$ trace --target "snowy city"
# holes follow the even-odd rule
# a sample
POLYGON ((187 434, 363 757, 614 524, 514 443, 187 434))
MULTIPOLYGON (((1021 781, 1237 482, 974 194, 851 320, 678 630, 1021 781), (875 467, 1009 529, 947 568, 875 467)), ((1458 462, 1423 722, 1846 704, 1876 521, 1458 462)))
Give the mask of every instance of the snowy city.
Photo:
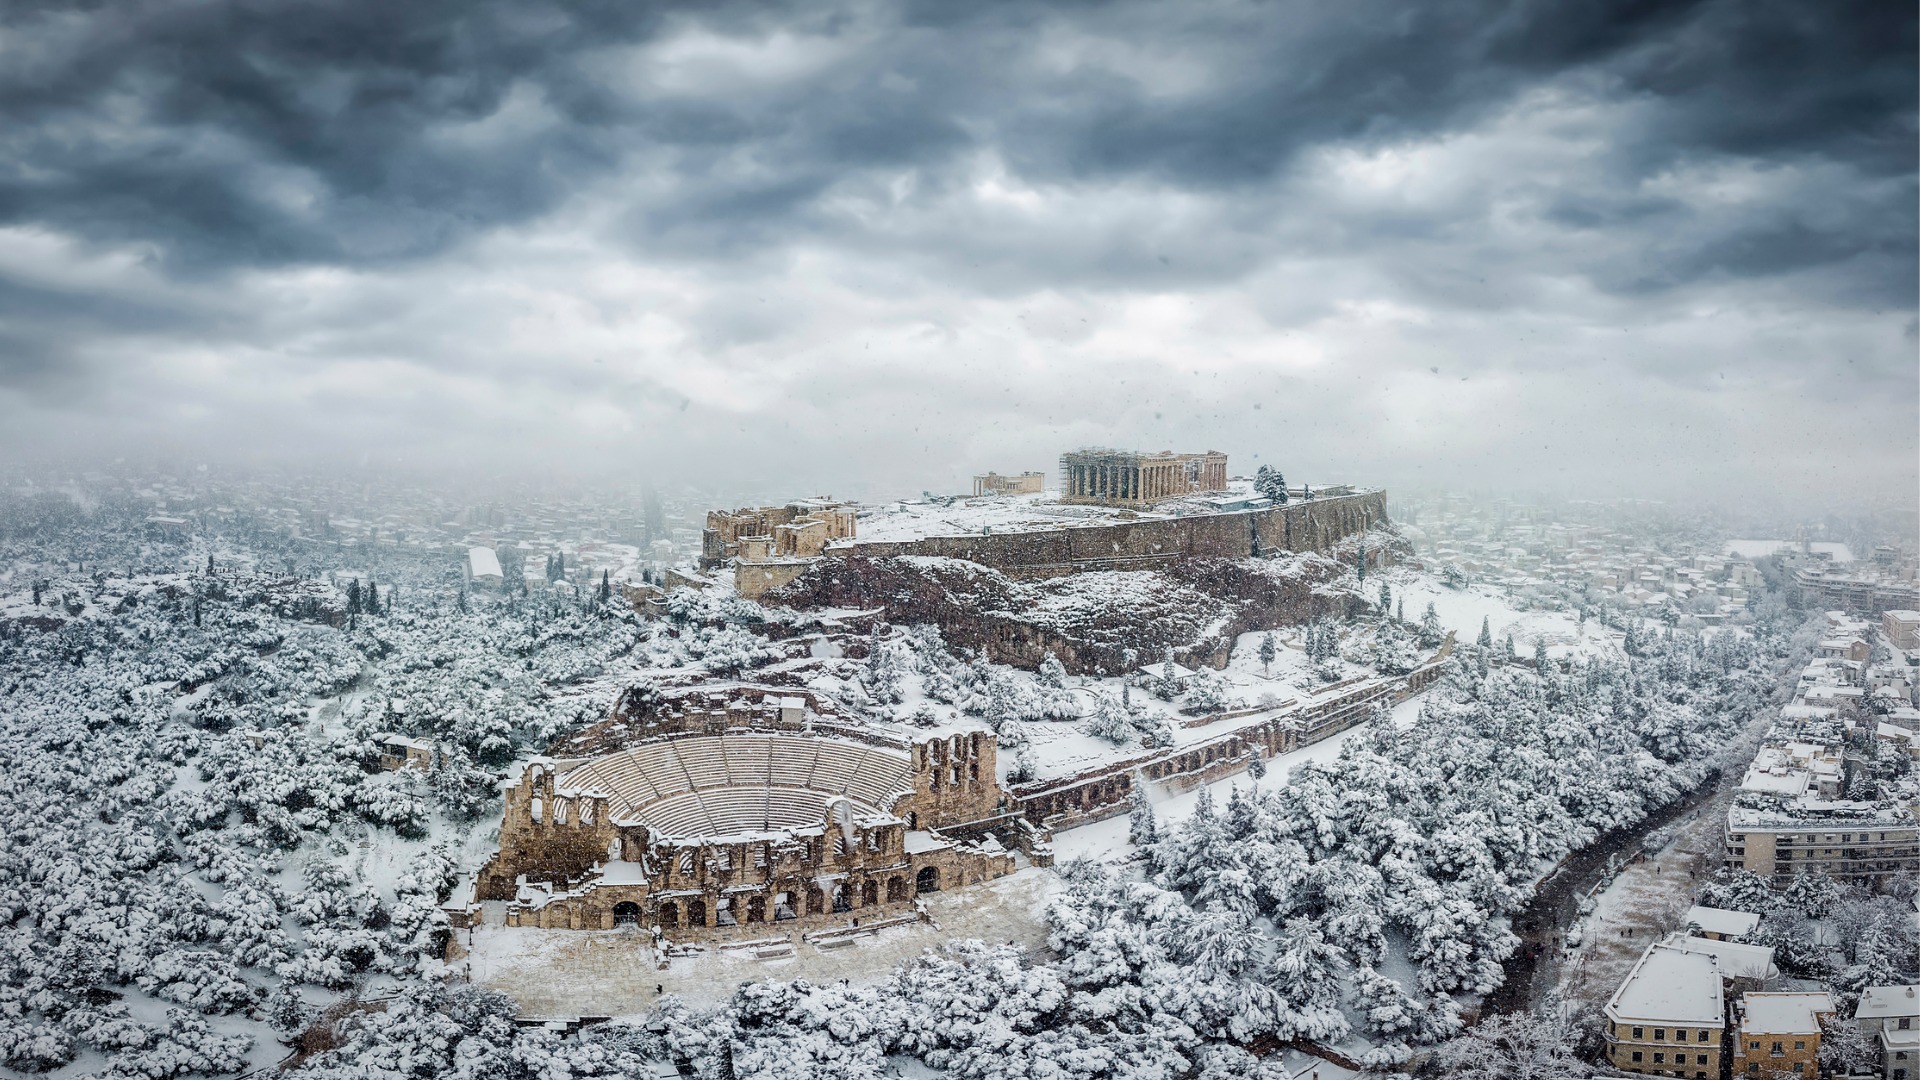
POLYGON ((0 6, 0 1080, 1920 1080, 1920 8, 1882 2, 1374 0, 632 2, 38 1, 0 6))

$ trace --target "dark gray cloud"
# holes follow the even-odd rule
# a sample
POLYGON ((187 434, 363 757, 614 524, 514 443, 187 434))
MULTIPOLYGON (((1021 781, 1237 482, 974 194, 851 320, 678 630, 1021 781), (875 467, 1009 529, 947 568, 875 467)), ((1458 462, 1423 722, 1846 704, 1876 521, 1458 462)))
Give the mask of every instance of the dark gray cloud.
MULTIPOLYGON (((372 443, 410 453, 641 453, 898 482, 927 462, 884 446, 969 447, 962 471, 1003 447, 1031 458, 1061 441, 1313 442, 1323 467, 1390 472, 1413 458, 1456 476, 1532 468, 1541 426, 1642 447, 1646 460, 1721 447, 1748 464, 1788 413, 1796 430, 1841 435, 1863 409, 1899 432, 1889 461, 1912 443, 1916 172, 1916 21, 1911 4, 1761 0, 1270 3, 570 3, 548 0, 395 3, 129 2, 0 6, 0 423, 24 441, 98 425, 121 437, 273 442, 291 455, 372 443)), ((1911 454, 1879 471, 1898 484, 1912 471, 1911 454)))

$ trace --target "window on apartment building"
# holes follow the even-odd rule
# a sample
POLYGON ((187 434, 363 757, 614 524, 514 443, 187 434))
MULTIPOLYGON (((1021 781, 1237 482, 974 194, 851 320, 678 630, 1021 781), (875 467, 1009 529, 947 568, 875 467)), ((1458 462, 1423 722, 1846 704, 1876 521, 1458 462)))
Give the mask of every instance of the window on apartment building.
POLYGON ((1771 1056, 1784 1056, 1783 1042, 1779 1041, 1772 1042, 1771 1056))
POLYGON ((1803 1041, 1795 1041, 1795 1051, 1806 1050, 1806 1043, 1803 1041))
POLYGON ((1902 1017, 1898 1019, 1898 1029, 1903 1030, 1907 1030, 1910 1028, 1911 1018, 1907 1017, 1902 1017))
POLYGON ((1643 1028, 1639 1026, 1632 1027, 1632 1038, 1638 1040, 1643 1038, 1643 1028))
POLYGON ((1696 1063, 1701 1064, 1708 1064, 1709 1060, 1708 1056, 1704 1054, 1696 1055, 1696 1063))
POLYGON ((1665 1062, 1665 1054, 1662 1052, 1654 1052, 1652 1057, 1653 1063, 1662 1064, 1665 1062))
POLYGON ((1675 1032, 1675 1041, 1687 1042, 1687 1031, 1684 1029, 1677 1029, 1675 1032))
POLYGON ((1703 1029, 1699 1034, 1699 1041, 1703 1043, 1709 1041, 1709 1032, 1703 1029))
POLYGON ((1665 1041, 1666 1037, 1666 1029, 1662 1028, 1655 1028, 1653 1035, 1654 1041, 1665 1041))
POLYGON ((1643 1055, 1641 1051, 1633 1051, 1631 1055, 1631 1060, 1634 1062, 1639 1062, 1643 1060, 1643 1055))
POLYGON ((1803 1073, 1805 1063, 1796 1061, 1793 1065, 1792 1071, 1796 1074, 1800 1074, 1803 1073))

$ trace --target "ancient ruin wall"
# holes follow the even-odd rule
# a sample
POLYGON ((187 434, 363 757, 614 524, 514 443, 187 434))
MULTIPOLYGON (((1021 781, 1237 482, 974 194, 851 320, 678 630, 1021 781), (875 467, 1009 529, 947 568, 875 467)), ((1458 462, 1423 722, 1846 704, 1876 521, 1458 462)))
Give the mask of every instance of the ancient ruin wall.
POLYGON ((1064 574, 1086 569, 1146 568, 1194 557, 1234 558, 1285 551, 1324 551, 1387 520, 1385 491, 1300 501, 1260 510, 1080 526, 1033 532, 926 538, 913 541, 849 543, 828 548, 829 557, 946 556, 987 565, 1015 576, 1064 574))

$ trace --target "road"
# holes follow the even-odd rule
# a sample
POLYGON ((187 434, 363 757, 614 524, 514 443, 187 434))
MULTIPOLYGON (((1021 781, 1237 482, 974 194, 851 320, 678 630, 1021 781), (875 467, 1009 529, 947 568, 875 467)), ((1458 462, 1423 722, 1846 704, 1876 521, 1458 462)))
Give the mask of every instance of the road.
POLYGON ((1612 875, 1617 866, 1639 854, 1644 839, 1711 801, 1721 788, 1722 771, 1716 767, 1694 789, 1660 809, 1636 825, 1602 834, 1595 842, 1566 858, 1538 887, 1532 900, 1513 916, 1513 925, 1523 944, 1504 962, 1505 982, 1486 1000, 1485 1013, 1529 1011, 1541 1003, 1558 981, 1565 931, 1579 917, 1579 901, 1612 875))

